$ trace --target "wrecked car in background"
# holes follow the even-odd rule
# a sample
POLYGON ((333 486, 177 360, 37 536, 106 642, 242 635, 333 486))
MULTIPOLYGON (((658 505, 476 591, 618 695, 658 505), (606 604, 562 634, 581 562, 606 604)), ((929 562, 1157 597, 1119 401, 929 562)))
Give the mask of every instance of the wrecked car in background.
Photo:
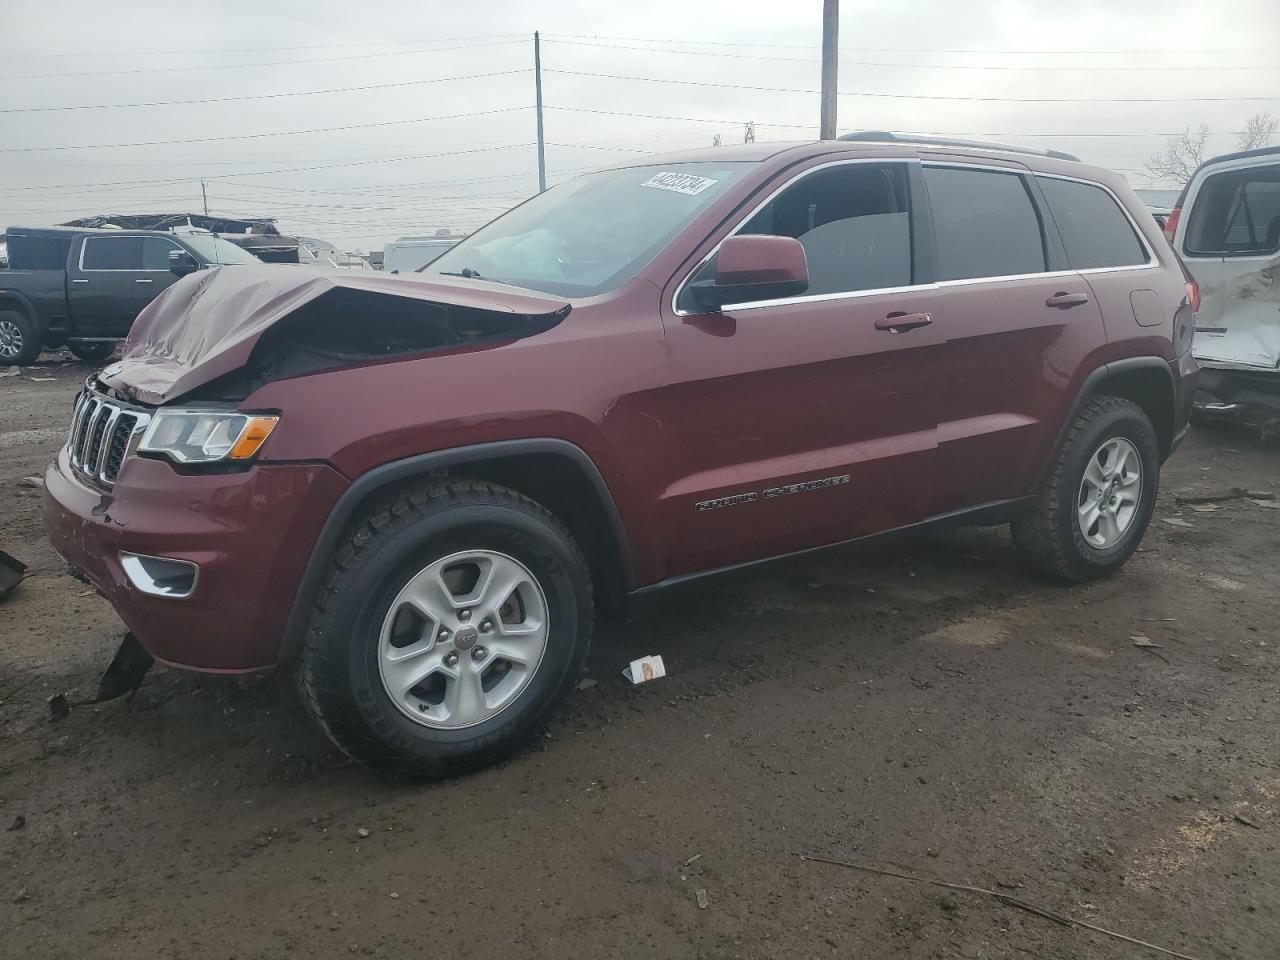
POLYGON ((1192 352, 1202 369, 1194 409, 1200 419, 1228 418, 1260 427, 1264 433, 1280 433, 1280 146, 1215 157, 1198 168, 1183 191, 1165 231, 1199 286, 1201 301, 1192 352))

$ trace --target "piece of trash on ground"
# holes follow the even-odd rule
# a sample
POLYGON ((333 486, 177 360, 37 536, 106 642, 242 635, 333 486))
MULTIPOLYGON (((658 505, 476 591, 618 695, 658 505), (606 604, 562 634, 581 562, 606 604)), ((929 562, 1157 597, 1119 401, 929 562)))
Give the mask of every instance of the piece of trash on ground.
POLYGON ((1249 497, 1247 501, 1256 506, 1269 509, 1280 509, 1280 504, 1271 499, 1263 499, 1256 497, 1249 497))
POLYGON ((700 909, 707 909, 709 905, 709 898, 707 892, 704 888, 699 888, 695 890, 695 896, 697 904, 700 909))
POLYGON ((1193 524, 1179 518, 1162 518, 1162 522, 1171 525, 1183 528, 1193 529, 1194 528, 1193 524))
POLYGON ((11 366, 4 371, 0 371, 0 378, 10 377, 19 375, 21 371, 19 367, 15 366, 11 366))
POLYGON ((587 677, 580 680, 576 687, 577 690, 584 691, 592 688, 596 686, 598 682, 596 679, 587 677))
POLYGON ((666 675, 665 667, 661 655, 650 655, 632 661, 622 673, 625 678, 634 685, 636 685, 658 679, 666 675))
POLYGON ((60 720, 69 715, 70 711, 69 705, 65 693, 59 693, 49 697, 47 701, 50 710, 51 720, 60 720))
POLYGON ((1239 487, 1233 487, 1229 492, 1204 495, 1183 495, 1173 494, 1174 499, 1179 503, 1187 505, 1217 503, 1231 500, 1257 498, 1267 500, 1276 500, 1276 495, 1266 492, 1255 492, 1239 487))
POLYGON ((1162 645, 1155 643, 1148 637, 1144 635, 1137 635, 1129 637, 1135 646, 1147 648, 1162 649, 1162 645))
POLYGON ((33 475, 21 478, 17 482, 17 486, 27 488, 40 489, 44 487, 44 482, 41 477, 33 475))
POLYGON ((1218 511, 1218 506, 1214 504, 1186 504, 1187 508, 1198 513, 1210 513, 1218 511))
POLYGON ((699 860, 703 855, 702 853, 698 853, 683 861, 683 866, 687 867, 699 860))
POLYGON ((20 584, 27 574, 27 568, 25 564, 0 549, 0 599, 4 599, 20 584))
POLYGON ((56 382, 57 378, 51 377, 27 377, 31 382, 35 382, 39 383, 44 382, 56 382))

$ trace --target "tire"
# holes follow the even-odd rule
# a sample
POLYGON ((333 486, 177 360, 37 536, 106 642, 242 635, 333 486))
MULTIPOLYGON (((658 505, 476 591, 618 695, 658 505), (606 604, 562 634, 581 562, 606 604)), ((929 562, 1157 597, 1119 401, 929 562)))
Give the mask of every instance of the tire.
POLYGON ((98 362, 107 359, 114 351, 116 346, 115 342, 87 341, 69 341, 66 348, 75 356, 80 359, 86 361, 98 362))
POLYGON ((315 599, 303 644, 297 677, 303 699, 329 738, 352 759, 381 771, 418 778, 439 778, 476 770, 507 757, 539 733, 580 676, 592 636, 594 606, 591 579, 584 556, 566 527, 543 507, 513 490, 485 482, 461 480, 405 486, 369 506, 352 524, 336 550, 326 580, 315 599), (499 610, 501 588, 481 600, 465 599, 466 584, 429 594, 442 578, 464 576, 476 567, 474 594, 505 570, 522 579, 499 610), (461 679, 450 679, 450 669, 459 678, 479 676, 478 684, 495 683, 468 701, 461 679), (435 671, 409 688, 401 664, 435 671), (500 653, 513 649, 528 663, 504 660, 500 653), (491 712, 484 698, 510 697, 491 712), (466 616, 467 604, 474 604, 475 620, 458 619, 466 616), (426 597, 421 608, 405 596, 426 597), (449 566, 459 556, 467 559, 461 566, 449 566))
POLYGON ((1137 404, 1117 397, 1100 396, 1086 401, 1071 425, 1043 481, 1033 511, 1011 524, 1016 546, 1031 567, 1059 581, 1074 583, 1106 577, 1119 569, 1139 546, 1155 506, 1160 464, 1158 442, 1149 418, 1137 404), (1108 464, 1137 462, 1138 476, 1127 466, 1108 481, 1108 464), (1108 492, 1116 496, 1119 506, 1113 506, 1108 492), (1097 513, 1097 504, 1104 504, 1104 516, 1097 513), (1136 503, 1128 507, 1130 495, 1137 495, 1136 503), (1099 486, 1094 483, 1099 477, 1105 481, 1099 486), (1110 459, 1123 454, 1124 460, 1110 459))
POLYGON ((8 366, 12 365, 23 366, 31 364, 40 356, 42 344, 34 323, 25 313, 3 309, 0 313, 0 365, 8 366))

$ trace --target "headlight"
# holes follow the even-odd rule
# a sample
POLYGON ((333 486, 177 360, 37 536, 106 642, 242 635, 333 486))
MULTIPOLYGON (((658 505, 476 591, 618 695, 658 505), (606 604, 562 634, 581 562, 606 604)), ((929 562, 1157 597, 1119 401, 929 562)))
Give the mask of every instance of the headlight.
POLYGON ((179 463, 208 463, 224 460, 243 461, 252 458, 259 450, 278 422, 279 417, 193 409, 162 410, 155 414, 138 447, 139 452, 162 454, 179 463))

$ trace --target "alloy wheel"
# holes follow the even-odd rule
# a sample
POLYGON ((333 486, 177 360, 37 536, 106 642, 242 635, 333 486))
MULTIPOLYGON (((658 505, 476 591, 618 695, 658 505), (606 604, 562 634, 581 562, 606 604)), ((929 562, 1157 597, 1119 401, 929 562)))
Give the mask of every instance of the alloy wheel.
POLYGON ((378 652, 380 676, 386 693, 402 713, 425 726, 442 729, 460 729, 486 721, 510 705, 524 691, 540 664, 549 638, 546 594, 528 568, 510 556, 489 550, 468 550, 439 559, 412 576, 393 601, 381 627, 378 652))
POLYGON ((20 355, 24 347, 24 337, 21 328, 15 323, 9 320, 0 320, 0 359, 12 360, 20 355))
POLYGON ((1113 437, 1102 444, 1089 459, 1080 487, 1077 502, 1078 526, 1087 543, 1098 549, 1107 549, 1120 541, 1133 523, 1138 511, 1142 488, 1142 467, 1140 454, 1132 442, 1122 437, 1113 437))

